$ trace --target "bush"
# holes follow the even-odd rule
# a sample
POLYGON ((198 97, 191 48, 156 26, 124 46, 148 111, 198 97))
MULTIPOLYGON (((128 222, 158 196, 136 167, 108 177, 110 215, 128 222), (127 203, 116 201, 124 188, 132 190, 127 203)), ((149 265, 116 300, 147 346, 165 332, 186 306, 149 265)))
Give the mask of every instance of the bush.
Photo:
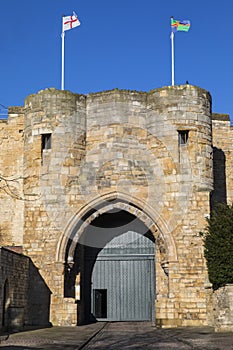
POLYGON ((204 232, 200 232, 204 239, 204 255, 206 259, 209 277, 210 282, 213 284, 213 288, 216 289, 220 287, 233 282, 233 205, 230 206, 226 204, 218 204, 215 209, 212 213, 210 218, 207 219, 207 225, 204 232))

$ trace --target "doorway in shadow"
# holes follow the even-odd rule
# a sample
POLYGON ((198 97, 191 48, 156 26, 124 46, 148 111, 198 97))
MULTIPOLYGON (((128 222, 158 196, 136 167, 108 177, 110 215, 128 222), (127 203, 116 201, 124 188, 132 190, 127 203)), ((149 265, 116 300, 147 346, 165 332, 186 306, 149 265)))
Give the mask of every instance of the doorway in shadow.
POLYGON ((154 308, 155 290, 155 241, 153 236, 144 223, 132 214, 123 210, 114 209, 99 216, 85 229, 76 246, 73 266, 67 265, 65 275, 65 288, 66 296, 75 297, 77 286, 77 276, 80 293, 80 297, 77 301, 78 307, 78 324, 87 324, 99 320, 108 321, 145 320, 153 320, 155 312, 154 308), (148 310, 146 314, 143 310, 148 310))

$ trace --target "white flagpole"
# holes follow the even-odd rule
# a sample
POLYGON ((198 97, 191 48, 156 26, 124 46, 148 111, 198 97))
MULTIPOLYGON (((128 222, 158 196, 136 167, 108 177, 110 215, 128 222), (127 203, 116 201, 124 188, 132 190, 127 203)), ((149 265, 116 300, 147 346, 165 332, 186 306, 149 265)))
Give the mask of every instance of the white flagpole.
POLYGON ((174 86, 174 80, 175 82, 174 77, 174 32, 171 32, 171 48, 172 64, 172 86, 174 86))
POLYGON ((61 90, 64 90, 64 47, 65 37, 65 33, 63 29, 63 22, 62 25, 62 32, 61 36, 62 40, 62 61, 61 76, 61 90))

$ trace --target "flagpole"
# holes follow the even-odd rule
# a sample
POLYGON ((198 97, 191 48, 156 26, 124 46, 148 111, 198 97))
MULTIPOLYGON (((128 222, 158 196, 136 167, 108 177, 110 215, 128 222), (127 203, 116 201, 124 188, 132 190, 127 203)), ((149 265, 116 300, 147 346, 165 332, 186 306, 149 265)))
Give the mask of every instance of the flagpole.
POLYGON ((174 86, 174 80, 175 82, 174 75, 174 33, 172 30, 171 35, 171 48, 172 64, 172 86, 174 86))
POLYGON ((62 16, 62 32, 61 36, 62 40, 62 49, 61 76, 61 90, 64 90, 64 74, 65 50, 65 31, 76 27, 80 25, 80 21, 79 21, 77 16, 75 12, 73 12, 73 15, 69 16, 62 16))
POLYGON ((61 90, 64 90, 64 51, 65 33, 62 29, 61 39, 62 37, 62 61, 61 76, 61 90))

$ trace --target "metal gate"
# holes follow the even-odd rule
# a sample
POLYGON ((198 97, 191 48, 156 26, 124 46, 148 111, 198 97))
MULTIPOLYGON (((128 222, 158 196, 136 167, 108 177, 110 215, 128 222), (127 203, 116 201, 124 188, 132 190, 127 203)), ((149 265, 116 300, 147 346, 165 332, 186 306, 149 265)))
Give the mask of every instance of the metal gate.
POLYGON ((154 242, 141 234, 130 231, 115 238, 104 247, 98 255, 92 273, 92 313, 97 320, 116 321, 143 321, 154 320, 155 310, 155 255, 154 242))

